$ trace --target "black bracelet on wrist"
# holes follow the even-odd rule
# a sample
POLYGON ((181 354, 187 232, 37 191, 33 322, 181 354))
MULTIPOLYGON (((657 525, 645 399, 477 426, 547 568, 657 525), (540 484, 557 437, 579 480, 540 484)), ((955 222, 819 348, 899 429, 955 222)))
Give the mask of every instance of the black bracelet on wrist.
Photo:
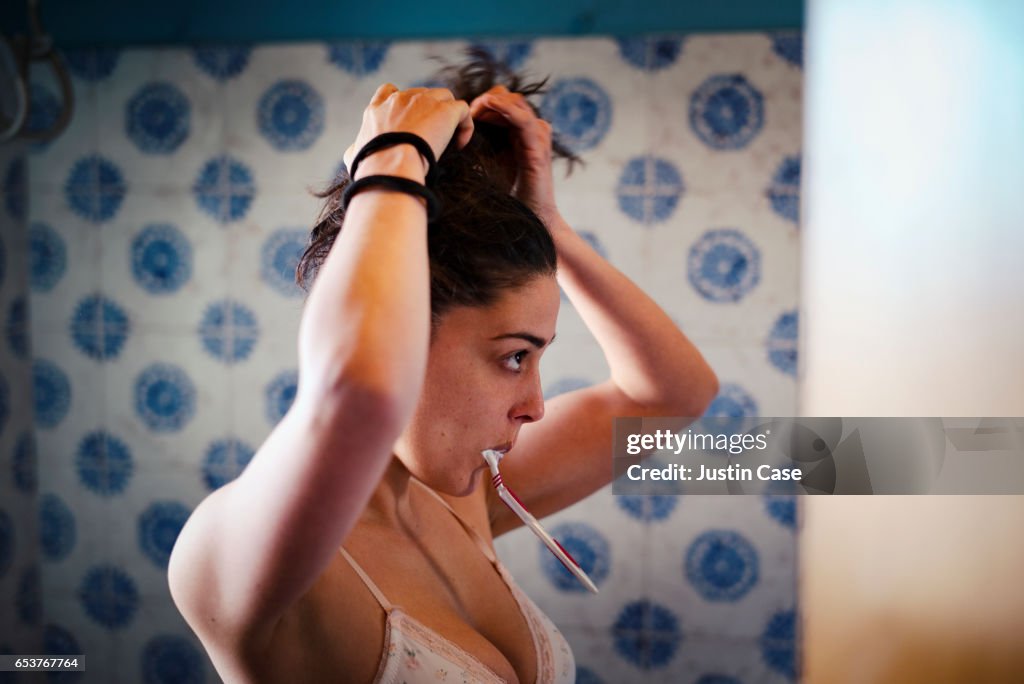
POLYGON ((404 177, 385 175, 371 175, 359 179, 349 184, 342 193, 342 207, 346 211, 353 196, 365 189, 372 187, 382 187, 390 190, 424 198, 426 202, 428 223, 433 222, 438 216, 440 209, 440 201, 434 193, 424 185, 404 177))
POLYGON ((375 137, 362 147, 353 160, 350 172, 350 178, 354 179, 359 163, 368 156, 380 150, 403 144, 413 145, 428 164, 428 170, 425 177, 428 183, 432 181, 435 173, 436 161, 434 154, 429 144, 421 136, 408 132, 399 131, 383 133, 375 137))

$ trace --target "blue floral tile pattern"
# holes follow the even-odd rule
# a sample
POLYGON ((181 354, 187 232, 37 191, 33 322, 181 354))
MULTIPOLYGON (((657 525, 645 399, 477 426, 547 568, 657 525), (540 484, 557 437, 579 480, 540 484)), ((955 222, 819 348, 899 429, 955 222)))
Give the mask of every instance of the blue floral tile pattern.
POLYGON ((65 51, 65 60, 71 73, 84 81, 97 82, 108 78, 113 73, 119 62, 121 52, 115 48, 83 48, 65 51))
POLYGON ((41 293, 48 292, 58 283, 65 273, 67 264, 66 247, 64 240, 52 227, 44 223, 32 223, 29 234, 29 283, 32 290, 41 293))
POLYGON ((138 591, 134 580, 122 569, 116 566, 104 564, 92 567, 84 576, 79 586, 77 594, 85 612, 92 620, 108 629, 122 629, 129 625, 137 612, 139 601, 138 591))
MULTIPOLYGON (((51 130, 59 118, 62 106, 58 97, 51 88, 34 80, 30 85, 29 99, 30 103, 29 115, 25 125, 27 130, 32 133, 42 133, 51 130)), ((33 144, 32 152, 37 152, 46 148, 49 144, 41 141, 33 144)))
POLYGON ((227 81, 240 75, 248 65, 251 53, 251 48, 244 46, 206 46, 194 48, 193 53, 193 58, 197 66, 210 77, 218 81, 227 81))
POLYGON ((259 338, 260 330, 254 313, 247 307, 235 301, 224 300, 210 304, 205 312, 198 331, 204 350, 223 363, 230 365, 243 361, 250 356, 259 338))
POLYGON ((269 384, 265 390, 266 416, 271 425, 276 425, 284 416, 290 408, 296 396, 298 383, 298 372, 293 370, 286 370, 277 375, 269 384))
POLYGON ((195 415, 196 391, 193 382, 181 368, 167 363, 154 363, 140 373, 135 382, 135 409, 138 416, 147 427, 156 432, 173 432, 181 430, 195 415))
POLYGON ((185 637, 167 634, 155 636, 147 642, 142 651, 142 683, 147 684, 203 684, 206 680, 203 663, 203 657, 194 643, 185 637))
POLYGON ((771 203, 773 210, 779 215, 795 223, 799 222, 801 164, 800 157, 790 156, 782 160, 773 176, 771 185, 766 193, 771 203))
POLYGON ((177 291, 190 279, 192 272, 193 253, 190 242, 176 226, 169 224, 151 224, 143 228, 132 241, 130 248, 131 272, 136 283, 151 295, 171 294, 177 291))
POLYGON ((96 224, 107 222, 114 218, 120 208, 128 189, 122 170, 113 162, 99 155, 90 155, 82 158, 72 167, 64 186, 67 202, 72 211, 83 219, 96 224))
POLYGON ((676 166, 670 160, 649 156, 632 158, 625 166, 620 177, 616 192, 620 209, 632 220, 648 225, 663 222, 670 218, 675 210, 685 189, 682 177, 676 166))
POLYGON ((773 52, 783 59, 794 66, 799 67, 803 67, 803 35, 797 32, 776 33, 771 37, 773 52))
POLYGON ((683 39, 676 37, 625 37, 616 39, 621 57, 629 64, 639 69, 652 72, 666 69, 674 64, 677 60, 681 51, 683 39))
POLYGON ((129 447, 117 437, 103 430, 96 430, 85 435, 79 443, 75 457, 75 464, 82 486, 103 497, 111 497, 124 492, 130 481, 134 470, 134 461, 129 447))
POLYGON ((796 615, 794 610, 787 610, 773 614, 762 632, 760 640, 762 658, 769 669, 785 677, 791 681, 797 681, 799 664, 797 659, 795 647, 796 629, 796 615))
POLYGON ((675 509, 678 503, 678 497, 671 495, 621 495, 615 497, 616 502, 621 509, 630 516, 643 522, 662 521, 667 519, 675 509))
POLYGON ((781 525, 791 529, 795 529, 797 522, 796 518, 797 514, 796 510, 797 506, 796 500, 793 496, 777 495, 764 495, 764 503, 767 514, 781 525))
POLYGON ((703 234, 690 250, 688 261, 688 278, 692 286, 707 300, 713 302, 738 302, 760 283, 761 269, 760 249, 740 231, 732 228, 713 229, 703 234))
POLYGON ((613 641, 616 653, 629 662, 642 670, 651 670, 665 667, 674 658, 683 638, 679 619, 672 611, 660 604, 645 599, 632 602, 623 607, 612 628, 613 641))
POLYGON ((158 567, 166 569, 175 542, 191 512, 184 504, 174 501, 158 501, 149 505, 139 518, 138 525, 139 546, 145 556, 158 567))
POLYGON ((380 70, 388 52, 389 42, 353 42, 328 45, 328 61, 343 70, 357 77, 367 76, 380 70))
POLYGON ((46 359, 36 358, 33 362, 33 388, 36 425, 43 428, 52 428, 57 426, 66 416, 70 406, 71 394, 71 385, 67 375, 58 365, 46 359))
POLYGON ((190 133, 190 103, 182 91, 173 84, 165 82, 154 82, 143 87, 128 101, 125 114, 127 135, 141 152, 149 154, 170 154, 177 150, 190 133))
POLYGON ((324 119, 324 104, 321 96, 314 88, 304 81, 298 80, 281 80, 266 91, 259 101, 257 114, 260 133, 276 149, 282 152, 307 150, 317 139, 323 131, 324 119))
POLYGON ((261 249, 261 279, 284 297, 300 297, 304 291, 295 283, 295 273, 298 262, 307 245, 309 231, 301 228, 283 228, 275 231, 268 237, 261 249))
POLYGON ((759 412, 757 402, 749 392, 737 383, 721 383, 718 394, 705 412, 705 416, 722 417, 733 417, 737 418, 758 416, 759 412))
POLYGON ((93 294, 80 301, 73 312, 70 327, 71 337, 75 347, 86 356, 98 361, 109 361, 118 357, 122 350, 131 331, 131 326, 127 314, 121 306, 104 295, 93 294))
POLYGON ((41 556, 46 561, 55 562, 64 559, 74 548, 77 538, 77 526, 74 516, 63 500, 54 494, 48 493, 39 497, 38 512, 38 530, 41 556))
POLYGON ((576 672, 576 684, 605 684, 605 680, 598 676, 594 671, 587 667, 578 665, 576 672))
POLYGON ((256 187, 252 172, 246 164, 227 155, 222 155, 208 161, 202 168, 193 185, 193 193, 200 209, 218 221, 224 224, 241 220, 246 216, 256 193, 256 187))
POLYGON ((558 139, 577 153, 595 148, 608 132, 612 122, 612 103, 607 93, 597 82, 585 77, 557 80, 544 96, 540 109, 543 116, 550 121, 558 139))
POLYGON ((771 364, 784 373, 795 377, 797 368, 798 318, 796 310, 780 314, 773 325, 766 342, 768 357, 771 364))
POLYGON ((764 105, 762 93, 752 86, 742 74, 730 74, 710 77, 692 94, 689 111, 689 120, 692 129, 699 139, 711 148, 718 150, 739 150, 747 146, 761 131, 764 125, 764 105))
MULTIPOLYGON (((548 530, 564 549, 590 577, 599 588, 608 576, 610 564, 610 546, 606 536, 589 524, 578 522, 565 523, 548 530)), ((556 557, 542 544, 538 543, 538 549, 544 574, 557 589, 568 592, 586 592, 587 590, 572 573, 563 566, 560 560, 556 557)))
POLYGON ((705 600, 735 602, 747 594, 759 580, 759 557, 753 545, 740 534, 734 531, 709 530, 701 534, 686 551, 685 562, 685 571, 688 581, 705 600))
POLYGON ((208 490, 214 490, 235 479, 251 460, 254 454, 254 449, 243 441, 234 438, 218 439, 210 444, 204 455, 202 469, 202 478, 208 490))

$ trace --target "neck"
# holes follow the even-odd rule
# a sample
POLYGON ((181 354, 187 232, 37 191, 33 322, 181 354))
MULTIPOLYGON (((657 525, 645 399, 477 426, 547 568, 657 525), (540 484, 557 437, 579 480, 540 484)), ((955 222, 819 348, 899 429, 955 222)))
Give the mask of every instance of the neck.
POLYGON ((379 483, 367 504, 365 514, 370 521, 393 528, 407 526, 408 522, 415 521, 414 508, 410 490, 416 486, 411 482, 412 475, 399 458, 393 454, 379 483))

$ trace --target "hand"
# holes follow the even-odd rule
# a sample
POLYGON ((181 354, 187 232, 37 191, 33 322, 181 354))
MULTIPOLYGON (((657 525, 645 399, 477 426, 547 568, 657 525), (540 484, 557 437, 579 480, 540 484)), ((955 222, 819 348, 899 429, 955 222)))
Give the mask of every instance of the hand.
POLYGON ((523 95, 511 92, 504 86, 498 85, 475 98, 469 107, 471 117, 491 123, 513 127, 516 133, 515 140, 518 167, 513 193, 526 204, 550 227, 558 216, 554 193, 552 166, 552 129, 549 123, 536 114, 523 95))
MULTIPOLYGON (((473 133, 473 124, 466 101, 456 101, 450 90, 439 88, 411 88, 403 91, 388 82, 378 88, 363 115, 362 125, 354 143, 346 151, 343 158, 346 167, 350 168, 356 154, 368 142, 382 133, 400 131, 413 133, 423 138, 430 146, 436 158, 439 158, 453 136, 457 134, 457 143, 460 148, 468 143, 473 133)), ((371 158, 388 151, 384 150, 368 157, 367 162, 371 158)))

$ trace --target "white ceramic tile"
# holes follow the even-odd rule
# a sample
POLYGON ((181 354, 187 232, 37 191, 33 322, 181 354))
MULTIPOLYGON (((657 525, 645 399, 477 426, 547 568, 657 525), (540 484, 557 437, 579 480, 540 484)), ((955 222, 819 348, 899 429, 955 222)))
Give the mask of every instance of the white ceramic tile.
POLYGON ((256 313, 262 335, 276 334, 297 336, 305 294, 294 282, 294 266, 297 262, 297 256, 307 245, 320 201, 301 191, 296 194, 261 197, 256 207, 259 211, 254 220, 232 227, 228 250, 229 296, 256 313), (289 267, 285 273, 276 267, 274 258, 279 250, 290 256, 289 267))
POLYGON ((593 628, 569 626, 561 629, 571 647, 577 668, 577 681, 583 684, 587 682, 600 682, 604 684, 631 684, 635 682, 646 681, 644 673, 616 653, 611 632, 606 628, 593 628))
POLYGON ((136 337, 137 343, 128 349, 108 376, 106 400, 109 406, 107 420, 108 427, 129 445, 143 468, 148 462, 159 463, 161 467, 173 464, 194 464, 212 435, 222 432, 230 401, 227 382, 228 368, 203 351, 197 334, 174 334, 158 335, 146 334, 136 337), (140 417, 136 392, 140 375, 155 364, 170 365, 185 374, 191 389, 191 415, 178 430, 153 429, 140 417))
POLYGON ((65 334, 73 311, 82 297, 98 290, 101 283, 100 271, 104 246, 102 229, 80 219, 69 210, 63 193, 41 192, 34 192, 30 207, 31 221, 45 224, 59 235, 64 247, 65 261, 63 273, 48 291, 31 290, 30 294, 31 326, 33 339, 40 334, 59 332, 65 334))
POLYGON ((729 346, 714 340, 708 341, 696 340, 697 346, 718 377, 721 386, 735 385, 739 396, 749 397, 758 416, 793 416, 796 410, 797 384, 793 377, 781 371, 769 361, 765 346, 729 346))
POLYGON ((134 196, 111 226, 105 226, 103 235, 101 281, 103 293, 123 307, 132 325, 132 334, 196 331, 208 304, 224 298, 227 292, 227 251, 231 238, 231 226, 225 228, 197 210, 194 197, 179 190, 134 196), (173 245, 183 270, 170 279, 163 273, 167 266, 163 259, 152 261, 158 254, 146 254, 155 239, 173 245), (171 233, 162 233, 167 225, 174 229, 171 233))
POLYGON ((272 332, 264 336, 256 347, 249 362, 231 369, 230 373, 231 403, 228 419, 222 423, 221 429, 216 433, 220 439, 231 435, 241 440, 255 450, 261 445, 273 426, 268 416, 268 388, 282 373, 297 372, 298 364, 297 336, 289 333, 279 334, 272 332))
MULTIPOLYGON (((337 101, 324 96, 334 84, 334 74, 326 62, 326 50, 319 44, 292 44, 260 47, 252 51, 248 68, 238 77, 225 83, 224 150, 249 165, 255 177, 258 192, 293 191, 323 184, 330 176, 351 140, 341 145, 335 138, 333 125, 328 129, 327 122, 346 116, 345 111, 336 111, 337 101), (302 81, 314 90, 320 104, 319 133, 306 145, 299 149, 276 147, 260 128, 259 111, 261 100, 275 84, 286 81, 302 81)), ((365 104, 353 109, 348 115, 357 122, 365 104)))
POLYGON ((595 553, 595 559, 589 567, 600 592, 595 595, 582 588, 556 565, 557 561, 532 533, 524 528, 499 538, 499 551, 504 562, 530 597, 561 626, 611 626, 622 603, 629 597, 642 595, 645 581, 644 569, 647 555, 647 530, 639 525, 629 534, 624 534, 622 520, 615 509, 609 489, 605 489, 585 501, 556 514, 543 518, 543 526, 564 544, 568 536, 575 538, 567 545, 571 554, 574 544, 584 544, 595 553))
MULTIPOLYGON (((96 85, 72 78, 72 115, 67 127, 58 137, 42 146, 35 148, 29 156, 28 165, 29 182, 34 194, 38 191, 55 192, 62 188, 73 163, 81 157, 96 151, 98 136, 98 98, 96 85)), ((36 63, 32 69, 32 79, 47 89, 60 101, 62 96, 54 74, 49 67, 36 63)))
POLYGON ((86 674, 82 681, 103 681, 104 673, 113 674, 107 669, 114 646, 115 636, 98 625, 88 617, 76 596, 63 596, 47 597, 46 608, 46 622, 67 631, 79 646, 78 654, 86 655, 86 674))

